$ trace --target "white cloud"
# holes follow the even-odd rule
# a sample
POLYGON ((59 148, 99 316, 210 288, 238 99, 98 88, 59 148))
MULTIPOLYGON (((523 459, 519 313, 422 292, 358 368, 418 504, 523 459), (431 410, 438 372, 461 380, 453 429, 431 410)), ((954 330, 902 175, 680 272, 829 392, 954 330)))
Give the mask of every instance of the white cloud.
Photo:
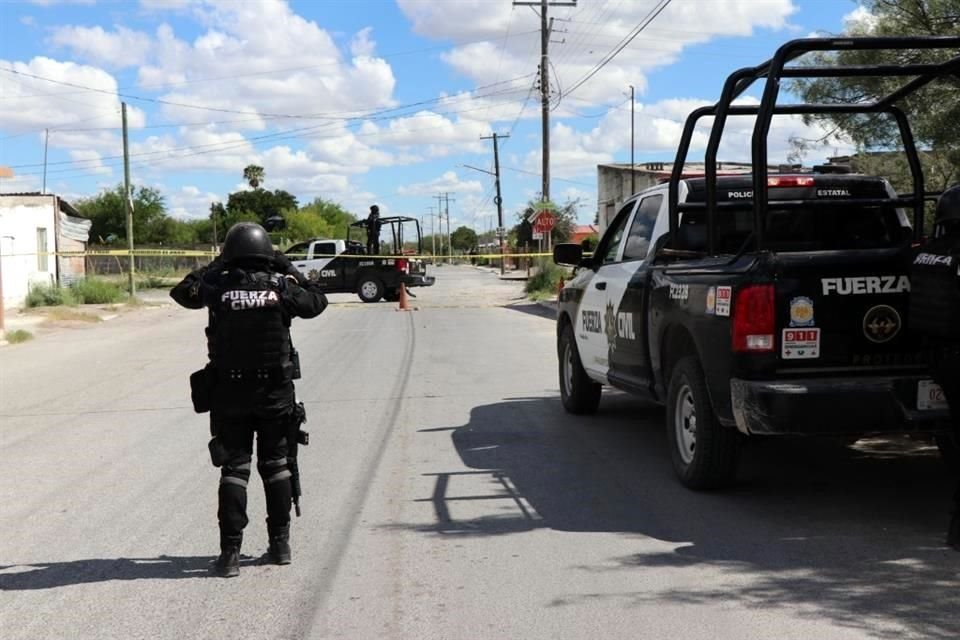
MULTIPOLYGON (((702 2, 673 2, 647 28, 593 78, 576 91, 577 96, 599 105, 617 99, 627 85, 632 84, 642 93, 646 86, 646 73, 674 62, 686 47, 722 36, 750 36, 758 29, 784 29, 789 27, 788 19, 797 9, 792 0, 711 0, 708 12, 702 2)), ((455 70, 484 85, 529 72, 539 48, 539 20, 533 12, 485 0, 464 0, 441 3, 434 0, 397 0, 401 9, 411 21, 417 33, 438 40, 481 41, 454 47, 443 57, 455 70)), ((572 20, 555 26, 564 31, 565 44, 554 45, 551 60, 562 87, 570 87, 587 73, 647 16, 656 3, 652 0, 632 0, 628 2, 599 4, 574 10, 554 9, 553 16, 572 20)))
POLYGON ((104 165, 102 157, 100 153, 92 149, 74 149, 69 152, 74 162, 80 163, 84 167, 84 171, 90 174, 105 175, 112 175, 112 168, 104 165))
POLYGON ((113 32, 107 32, 101 27, 63 26, 54 28, 49 40, 52 45, 70 49, 76 55, 94 63, 115 68, 137 66, 145 62, 151 47, 151 39, 149 35, 117 25, 113 32))
POLYGON ((452 192, 460 193, 481 192, 484 188, 478 180, 461 180, 455 171, 447 171, 440 177, 429 182, 402 186, 397 189, 397 193, 402 196, 431 196, 439 192, 452 192))
POLYGON ((845 33, 871 33, 877 24, 877 17, 873 14, 863 5, 859 5, 856 9, 842 17, 842 21, 845 33))
POLYGON ((351 42, 350 49, 353 56, 358 57, 369 57, 373 55, 377 44, 369 37, 372 32, 372 27, 367 27, 358 32, 353 38, 351 42))
MULTIPOLYGON (((556 178, 595 178, 597 165, 629 158, 630 122, 629 110, 611 109, 592 129, 580 130, 562 122, 554 125, 551 131, 551 171, 556 178)), ((637 104, 635 132, 637 161, 642 163, 648 157, 662 158, 665 154, 671 156, 677 149, 687 115, 695 108, 709 104, 708 100, 686 99, 672 99, 648 105, 637 104)), ((793 136, 817 140, 827 132, 820 124, 805 125, 799 116, 775 116, 768 138, 768 152, 771 163, 785 162, 791 148, 789 141, 793 136)), ((719 159, 729 161, 751 161, 750 144, 755 118, 733 115, 728 119, 719 153, 719 159)), ((702 162, 713 119, 703 118, 695 131, 687 162, 702 162)), ((524 162, 526 170, 539 173, 541 165, 540 153, 539 149, 528 152, 524 162)), ((850 150, 850 144, 840 143, 836 149, 842 153, 850 150)), ((823 155, 830 155, 835 151, 833 147, 823 150, 823 155)), ((741 103, 756 103, 756 99, 744 98, 741 103)))
MULTIPOLYGON (((120 101, 117 96, 110 94, 117 91, 117 83, 114 77, 100 68, 68 62, 62 62, 44 57, 37 57, 27 62, 0 60, 0 67, 14 70, 18 73, 0 72, 0 122, 3 130, 12 134, 37 131, 40 136, 44 129, 50 129, 50 147, 94 149, 108 155, 119 154, 120 101), (84 91, 61 86, 55 82, 63 82, 98 89, 98 91, 84 91), (103 127, 118 127, 114 132, 103 127), (49 82, 31 76, 53 80, 49 82)), ((128 107, 128 123, 131 128, 139 128, 145 125, 145 113, 134 107, 128 107)))
POLYGON ((170 190, 160 187, 166 198, 167 209, 171 216, 183 219, 202 219, 210 216, 210 205, 215 202, 221 202, 225 199, 217 194, 210 192, 204 192, 198 187, 191 185, 187 185, 174 190, 170 190))
POLYGON ((33 27, 36 23, 34 16, 29 15, 25 15, 20 17, 20 23, 26 26, 33 27))
MULTIPOLYGON (((365 33, 360 33, 353 43, 366 54, 347 60, 328 31, 296 14, 284 0, 265 0, 261 2, 204 2, 194 8, 208 29, 191 42, 180 39, 169 25, 162 25, 158 30, 151 63, 139 68, 139 81, 144 88, 172 84, 174 90, 163 96, 164 100, 228 111, 257 112, 268 116, 304 115, 322 117, 362 113, 391 105, 395 81, 392 70, 385 60, 372 56, 373 44, 365 33)), ((163 112, 172 119, 193 119, 211 112, 168 105, 163 112)))

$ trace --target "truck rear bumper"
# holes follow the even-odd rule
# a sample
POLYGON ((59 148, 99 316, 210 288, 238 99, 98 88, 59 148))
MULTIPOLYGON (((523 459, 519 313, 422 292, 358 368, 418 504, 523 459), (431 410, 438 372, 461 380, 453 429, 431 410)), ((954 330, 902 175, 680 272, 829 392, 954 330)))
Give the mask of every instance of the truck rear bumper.
POLYGON ((435 283, 435 276, 419 275, 404 275, 402 281, 407 287, 424 287, 433 286, 435 283))
POLYGON ((921 374, 889 377, 832 378, 802 379, 774 381, 731 380, 733 413, 738 430, 746 434, 789 435, 831 435, 877 433, 934 432, 947 428, 949 417, 948 410, 917 410, 917 383, 930 378, 921 374))

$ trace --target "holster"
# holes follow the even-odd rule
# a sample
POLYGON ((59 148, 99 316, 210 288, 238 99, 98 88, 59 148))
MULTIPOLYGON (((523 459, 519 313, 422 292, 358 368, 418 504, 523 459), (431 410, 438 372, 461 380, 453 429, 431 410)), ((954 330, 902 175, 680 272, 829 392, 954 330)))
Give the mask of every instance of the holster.
POLYGON ((227 462, 228 457, 228 453, 219 438, 215 436, 208 443, 208 448, 213 466, 216 467, 220 467, 227 462))
POLYGON ((212 402, 213 390, 216 383, 216 374, 214 369, 209 364, 202 369, 194 372, 190 376, 191 399, 195 412, 200 413, 204 413, 210 411, 212 402))

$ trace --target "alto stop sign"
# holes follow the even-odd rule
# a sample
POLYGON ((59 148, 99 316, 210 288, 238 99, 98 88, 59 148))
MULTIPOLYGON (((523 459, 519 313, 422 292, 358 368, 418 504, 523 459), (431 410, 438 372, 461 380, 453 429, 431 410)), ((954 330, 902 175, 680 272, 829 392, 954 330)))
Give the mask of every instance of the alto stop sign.
POLYGON ((555 225, 556 221, 556 216, 546 209, 539 214, 534 223, 534 230, 543 233, 550 232, 555 225))

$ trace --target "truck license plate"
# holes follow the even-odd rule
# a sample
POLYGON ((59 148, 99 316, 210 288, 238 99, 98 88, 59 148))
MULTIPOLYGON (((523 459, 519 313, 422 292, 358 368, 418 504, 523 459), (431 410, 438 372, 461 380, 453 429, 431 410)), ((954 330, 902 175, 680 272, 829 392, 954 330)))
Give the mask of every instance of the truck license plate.
POLYGON ((917 404, 918 410, 932 410, 947 409, 948 407, 942 388, 937 384, 930 380, 923 380, 918 383, 917 404))

